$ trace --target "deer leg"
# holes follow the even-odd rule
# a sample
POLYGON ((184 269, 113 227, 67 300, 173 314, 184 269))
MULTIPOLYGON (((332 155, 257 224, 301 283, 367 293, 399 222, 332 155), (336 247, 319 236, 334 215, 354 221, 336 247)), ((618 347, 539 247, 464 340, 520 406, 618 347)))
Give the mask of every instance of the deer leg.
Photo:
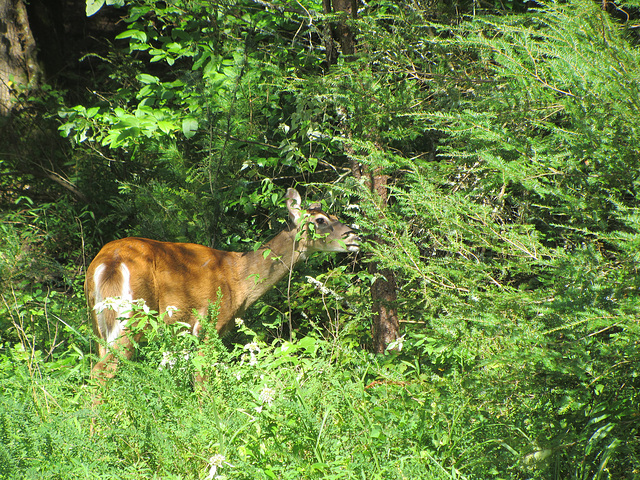
POLYGON ((125 330, 121 334, 115 341, 110 344, 108 348, 103 345, 99 345, 99 350, 100 360, 93 367, 90 376, 103 385, 115 375, 120 357, 130 361, 135 352, 134 342, 129 331, 125 330))

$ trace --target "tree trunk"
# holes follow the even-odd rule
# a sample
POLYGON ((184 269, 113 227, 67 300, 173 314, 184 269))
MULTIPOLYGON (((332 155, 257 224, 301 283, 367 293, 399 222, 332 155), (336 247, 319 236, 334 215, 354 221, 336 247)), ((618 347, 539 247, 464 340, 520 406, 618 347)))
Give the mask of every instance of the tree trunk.
MULTIPOLYGON (((371 288, 371 293, 373 302, 372 331, 372 348, 375 353, 384 353, 390 343, 396 340, 399 335, 399 319, 397 309, 397 287, 394 272, 388 269, 379 270, 376 264, 372 262, 369 266, 369 273, 380 275, 371 288)), ((323 8, 325 13, 332 13, 341 14, 339 22, 335 25, 329 25, 325 31, 325 42, 327 61, 329 65, 336 63, 339 54, 337 49, 336 42, 340 45, 340 49, 346 60, 351 60, 356 51, 356 36, 347 23, 348 18, 357 19, 357 0, 323 0, 323 8)), ((378 170, 372 170, 354 161, 352 167, 353 175, 358 179, 364 177, 366 183, 380 202, 381 208, 385 208, 388 201, 388 193, 387 188, 389 177, 378 170)), ((347 151, 352 147, 346 146, 347 151)))
MULTIPOLYGON (((399 318, 397 308, 397 286, 394 272, 389 269, 379 269, 376 263, 370 262, 368 269, 369 273, 380 275, 372 285, 371 292, 373 304, 372 333, 372 350, 376 353, 384 353, 390 343, 396 340, 399 335, 399 318)), ((385 208, 388 202, 388 195, 387 186, 390 177, 376 170, 372 171, 354 160, 352 170, 355 178, 360 180, 364 177, 365 183, 379 200, 381 208, 385 208)), ((374 236, 374 241, 378 242, 383 241, 379 238, 374 236)))
POLYGON ((355 52, 356 43, 354 34, 346 22, 347 18, 357 19, 357 0, 323 0, 323 7, 324 13, 342 13, 340 20, 335 24, 328 24, 324 31, 324 40, 328 67, 329 66, 336 63, 339 56, 337 44, 347 60, 351 60, 355 52))
POLYGON ((16 99, 16 92, 20 89, 25 88, 29 89, 37 85, 40 79, 41 71, 36 60, 36 45, 28 22, 26 6, 24 0, 0 0, 0 32, 2 36, 0 40, 0 115, 5 116, 11 112, 16 99))
POLYGON ((378 270, 376 265, 372 263, 369 270, 372 273, 379 273, 381 276, 374 283, 371 288, 371 292, 373 301, 373 308, 372 337, 373 343, 372 348, 375 353, 384 353, 390 343, 398 339, 399 335, 399 319, 397 309, 397 287, 394 273, 389 269, 378 270))

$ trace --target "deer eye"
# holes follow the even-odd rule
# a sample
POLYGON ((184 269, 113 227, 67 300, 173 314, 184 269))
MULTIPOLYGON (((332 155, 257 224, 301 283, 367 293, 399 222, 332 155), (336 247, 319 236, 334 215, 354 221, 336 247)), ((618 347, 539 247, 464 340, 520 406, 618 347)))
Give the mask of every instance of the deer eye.
POLYGON ((324 225, 326 222, 327 221, 323 218, 317 218, 316 221, 317 225, 324 225))

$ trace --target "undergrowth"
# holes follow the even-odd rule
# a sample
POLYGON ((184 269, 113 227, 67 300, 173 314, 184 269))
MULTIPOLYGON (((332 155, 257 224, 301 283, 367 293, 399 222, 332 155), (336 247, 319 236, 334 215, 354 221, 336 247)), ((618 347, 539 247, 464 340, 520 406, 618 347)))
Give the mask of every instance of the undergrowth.
MULTIPOLYGON (((400 353, 377 356, 317 334, 291 341, 277 340, 267 344, 240 322, 240 335, 249 340, 230 349, 216 337, 204 343, 155 322, 150 340, 141 346, 135 360, 121 362, 116 376, 104 386, 93 384, 82 361, 62 368, 59 363, 28 354, 22 344, 7 345, 0 359, 0 479, 147 478, 240 479, 357 478, 378 479, 531 478, 632 478, 638 451, 637 428, 631 423, 638 410, 633 385, 616 384, 615 365, 608 369, 611 386, 604 383, 606 371, 601 372, 601 384, 581 386, 576 367, 568 363, 562 373, 551 358, 544 367, 542 354, 536 358, 535 338, 518 353, 499 337, 486 337, 472 325, 458 327, 458 341, 454 344, 448 324, 435 325, 432 336, 407 335, 399 341, 400 353), (204 382, 193 382, 196 371, 205 374, 204 382)), ((624 338, 602 342, 594 340, 590 348, 624 348, 624 338)), ((591 376, 599 366, 587 363, 591 376)))

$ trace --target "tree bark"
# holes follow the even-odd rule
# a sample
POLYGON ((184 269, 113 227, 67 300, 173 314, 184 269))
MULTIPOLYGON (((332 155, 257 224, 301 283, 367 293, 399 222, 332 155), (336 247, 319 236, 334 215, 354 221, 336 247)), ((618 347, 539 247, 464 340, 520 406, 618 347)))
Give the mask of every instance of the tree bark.
POLYGON ((356 42, 355 35, 347 24, 346 20, 350 18, 353 19, 357 18, 357 0, 323 0, 323 7, 324 13, 334 13, 342 15, 337 23, 329 23, 324 30, 324 39, 326 54, 326 59, 328 66, 336 63, 339 56, 338 45, 340 46, 340 50, 345 57, 347 61, 351 60, 355 52, 356 42))
MULTIPOLYGON (((369 274, 378 275, 371 288, 371 294, 373 303, 372 314, 372 350, 376 353, 384 353, 390 343, 396 340, 399 335, 399 318, 397 308, 397 285, 394 272, 388 268, 378 269, 377 263, 371 262, 368 267, 369 274)), ((359 180, 364 178, 364 182, 379 200, 381 208, 385 208, 388 203, 388 192, 387 187, 390 177, 376 170, 372 171, 361 164, 354 161, 352 165, 352 170, 355 178, 359 180)), ((382 242, 380 238, 376 236, 373 241, 382 242)))
POLYGON ((32 88, 39 83, 41 72, 36 59, 36 44, 29 25, 26 7, 24 0, 0 0, 0 66, 0 115, 5 116, 10 113, 15 103, 17 91, 23 87, 32 88))
POLYGON ((398 339, 399 335, 399 320, 397 308, 397 287, 395 275, 390 269, 386 269, 378 270, 376 265, 372 263, 369 271, 373 273, 378 273, 381 275, 374 283, 371 288, 371 292, 373 301, 373 307, 372 338, 373 342, 372 349, 375 353, 384 353, 390 343, 398 339))

